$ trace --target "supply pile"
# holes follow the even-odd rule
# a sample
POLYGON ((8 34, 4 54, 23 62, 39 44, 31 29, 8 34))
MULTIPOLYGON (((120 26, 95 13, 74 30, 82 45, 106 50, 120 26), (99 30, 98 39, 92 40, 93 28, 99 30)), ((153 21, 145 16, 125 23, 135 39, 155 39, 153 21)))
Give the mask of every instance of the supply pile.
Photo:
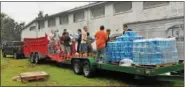
POLYGON ((134 55, 133 59, 134 63, 138 64, 149 65, 153 65, 166 63, 170 63, 177 62, 178 60, 178 55, 176 47, 176 42, 175 38, 155 38, 153 39, 149 39, 135 40, 133 43, 133 57, 134 55))
POLYGON ((126 31, 124 35, 117 37, 115 42, 109 42, 106 48, 105 49, 105 53, 107 61, 112 62, 118 62, 123 59, 133 59, 133 53, 132 55, 133 47, 133 42, 134 40, 143 39, 143 37, 136 34, 136 32, 130 31, 126 31))

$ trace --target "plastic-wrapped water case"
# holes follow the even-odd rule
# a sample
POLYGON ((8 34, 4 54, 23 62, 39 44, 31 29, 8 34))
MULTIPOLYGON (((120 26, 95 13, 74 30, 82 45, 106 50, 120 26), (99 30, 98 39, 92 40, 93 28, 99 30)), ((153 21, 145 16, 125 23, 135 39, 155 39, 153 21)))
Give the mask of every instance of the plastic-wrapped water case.
POLYGON ((136 36, 136 32, 132 31, 127 31, 126 30, 125 35, 132 36, 136 36))
POLYGON ((135 63, 151 65, 156 64, 168 63, 177 62, 178 60, 178 53, 176 47, 176 43, 175 38, 152 38, 154 39, 149 39, 135 40, 133 43, 133 59, 135 63), (141 60, 143 61, 138 61, 138 59, 141 60), (151 61, 149 62, 146 61, 151 61))
MULTIPOLYGON (((133 49, 134 44, 133 41, 136 40, 143 39, 143 37, 141 36, 139 36, 135 33, 137 32, 130 31, 126 31, 124 35, 117 37, 116 36, 116 41, 114 42, 109 42, 106 49, 106 53, 109 53, 107 54, 109 58, 107 61, 118 62, 121 60, 126 58, 133 59, 134 56, 132 52, 134 52, 132 51, 136 49, 133 49)), ((142 50, 140 49, 139 49, 138 45, 139 47, 139 44, 137 43, 135 44, 138 44, 136 47, 138 48, 137 50, 142 50)), ((140 48, 141 48, 144 46, 140 46, 140 48)))

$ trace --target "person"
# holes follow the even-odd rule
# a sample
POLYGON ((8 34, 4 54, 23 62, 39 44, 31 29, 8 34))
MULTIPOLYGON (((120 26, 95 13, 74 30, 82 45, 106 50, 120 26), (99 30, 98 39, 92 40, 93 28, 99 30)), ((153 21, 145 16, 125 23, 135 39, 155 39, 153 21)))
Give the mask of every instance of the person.
POLYGON ((81 38, 81 29, 78 29, 78 34, 79 36, 77 40, 77 52, 79 53, 80 52, 79 48, 80 50, 81 38))
POLYGON ((81 41, 80 48, 80 54, 84 56, 87 56, 87 41, 86 43, 87 39, 87 34, 88 30, 87 26, 84 26, 84 27, 82 31, 81 41))
POLYGON ((92 45, 93 39, 91 37, 89 32, 87 32, 87 50, 88 56, 92 51, 92 45))
POLYGON ((75 38, 72 38, 71 45, 71 55, 74 55, 76 52, 76 42, 75 38))
POLYGON ((65 54, 70 55, 71 53, 71 47, 70 43, 71 39, 69 35, 69 33, 64 33, 64 50, 65 54))
POLYGON ((47 33, 47 37, 49 41, 51 41, 54 35, 54 31, 52 29, 50 33, 47 33))
POLYGON ((49 53, 53 53, 54 52, 53 47, 52 49, 54 42, 53 44, 54 31, 55 30, 51 30, 51 32, 47 34, 47 35, 49 42, 48 48, 49 52, 49 53))
POLYGON ((64 28, 63 35, 66 33, 68 33, 66 28, 65 30, 64 28))
POLYGON ((95 36, 96 42, 97 51, 96 62, 99 63, 103 63, 103 59, 102 58, 104 55, 104 50, 106 43, 106 42, 108 38, 107 39, 107 34, 104 30, 104 26, 102 26, 104 25, 100 26, 100 31, 96 32, 95 36))
POLYGON ((55 53, 59 53, 60 51, 60 46, 59 43, 60 45, 59 39, 60 35, 58 34, 59 32, 60 31, 56 30, 55 29, 53 39, 54 43, 54 47, 55 53))
POLYGON ((60 47, 62 52, 64 52, 64 39, 65 35, 64 37, 65 33, 62 33, 62 36, 60 38, 60 47))
POLYGON ((108 29, 106 30, 108 39, 107 38, 106 45, 107 47, 107 43, 110 41, 110 37, 111 31, 112 30, 108 29))
POLYGON ((124 29, 123 34, 124 35, 126 31, 132 31, 132 29, 128 29, 128 27, 125 23, 123 26, 123 31, 124 29))

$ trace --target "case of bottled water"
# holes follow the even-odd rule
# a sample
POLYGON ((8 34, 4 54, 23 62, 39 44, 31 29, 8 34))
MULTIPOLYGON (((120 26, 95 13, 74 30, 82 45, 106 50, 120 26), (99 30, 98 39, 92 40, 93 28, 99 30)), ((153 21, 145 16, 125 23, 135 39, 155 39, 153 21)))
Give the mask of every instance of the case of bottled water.
POLYGON ((176 47, 176 43, 175 38, 154 38, 152 39, 147 39, 137 40, 133 41, 133 61, 137 64, 153 65, 158 64, 168 63, 177 62, 178 60, 178 53, 176 47), (139 61, 140 60, 142 61, 139 61))
POLYGON ((116 41, 114 42, 108 42, 108 44, 105 50, 106 54, 107 57, 108 55, 107 61, 115 62, 119 62, 120 60, 128 58, 129 59, 133 59, 133 52, 132 54, 133 48, 133 42, 134 40, 143 39, 143 37, 136 34, 136 32, 130 31, 126 31, 124 35, 117 37, 116 36, 116 41))

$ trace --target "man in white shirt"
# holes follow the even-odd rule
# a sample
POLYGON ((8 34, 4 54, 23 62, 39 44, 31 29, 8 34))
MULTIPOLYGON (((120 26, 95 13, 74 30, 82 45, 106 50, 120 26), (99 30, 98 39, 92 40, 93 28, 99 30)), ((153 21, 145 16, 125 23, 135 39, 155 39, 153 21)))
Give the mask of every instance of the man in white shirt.
POLYGON ((88 30, 87 26, 84 26, 83 30, 82 31, 81 43, 80 48, 80 53, 85 54, 83 55, 87 55, 87 34, 88 30))

